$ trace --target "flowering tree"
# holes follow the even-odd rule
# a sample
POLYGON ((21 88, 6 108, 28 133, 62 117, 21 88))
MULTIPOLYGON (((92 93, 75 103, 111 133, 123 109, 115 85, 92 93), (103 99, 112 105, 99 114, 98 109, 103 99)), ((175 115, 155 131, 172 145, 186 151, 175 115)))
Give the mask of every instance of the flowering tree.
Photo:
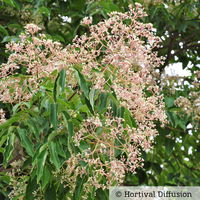
POLYGON ((166 117, 164 111, 163 97, 159 93, 159 89, 154 80, 154 68, 159 66, 163 62, 152 49, 158 46, 159 38, 154 35, 151 24, 145 24, 139 21, 145 14, 139 3, 133 9, 131 5, 127 13, 113 12, 109 14, 109 18, 95 25, 90 25, 92 22, 90 18, 84 18, 82 24, 88 26, 90 34, 75 38, 72 44, 63 48, 60 43, 50 40, 43 34, 38 33, 41 29, 33 24, 28 24, 25 28, 25 32, 21 34, 19 42, 11 42, 6 46, 10 54, 7 63, 3 64, 0 71, 0 81, 2 86, 0 90, 0 100, 5 103, 10 103, 12 112, 7 120, 1 109, 1 131, 6 143, 3 166, 5 170, 9 171, 8 175, 10 179, 11 191, 9 195, 11 199, 23 198, 28 199, 48 199, 51 194, 55 198, 92 199, 98 188, 104 189, 114 185, 122 184, 127 172, 135 173, 136 168, 142 165, 141 150, 146 151, 150 150, 152 141, 158 133, 155 127, 157 123, 166 124, 166 117), (16 144, 20 150, 15 152, 16 144))
POLYGON ((199 185, 199 111, 199 3, 195 0, 179 1, 145 0, 131 1, 142 3, 148 13, 147 17, 138 4, 128 8, 130 1, 111 0, 88 1, 84 0, 68 1, 46 1, 2 0, 0 7, 0 49, 0 122, 0 158, 1 162, 0 171, 0 199, 13 199, 107 199, 107 188, 111 185, 199 185), (191 74, 185 77, 177 76, 168 76, 164 73, 167 66, 177 62, 181 63, 191 74), (163 110, 164 108, 169 122, 163 127, 166 121, 163 110))

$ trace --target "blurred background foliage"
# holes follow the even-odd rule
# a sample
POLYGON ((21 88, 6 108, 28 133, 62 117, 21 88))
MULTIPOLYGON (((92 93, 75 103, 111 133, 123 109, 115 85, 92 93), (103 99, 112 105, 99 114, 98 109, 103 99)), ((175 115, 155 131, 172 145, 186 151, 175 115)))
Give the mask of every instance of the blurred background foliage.
MULTIPOLYGON (((158 126, 159 134, 156 138, 154 147, 151 152, 143 153, 144 163, 144 167, 137 170, 137 174, 127 174, 124 185, 164 185, 195 186, 200 185, 200 125, 199 121, 195 121, 191 115, 187 115, 182 109, 177 107, 173 102, 180 96, 188 97, 195 89, 199 91, 199 87, 195 88, 190 86, 195 80, 195 73, 200 70, 200 2, 197 0, 142 0, 138 1, 130 0, 102 0, 96 1, 73 0, 0 0, 0 64, 6 61, 8 56, 5 50, 5 44, 10 41, 18 41, 18 36, 23 30, 24 25, 28 23, 34 23, 43 28, 43 32, 48 35, 48 37, 58 41, 65 45, 69 44, 76 35, 80 35, 88 31, 87 27, 80 26, 80 21, 87 16, 92 16, 94 25, 108 16, 108 12, 117 11, 123 12, 128 10, 128 5, 137 2, 141 3, 144 7, 148 15, 143 22, 152 23, 156 31, 156 34, 161 37, 162 41, 161 46, 155 50, 162 56, 166 57, 165 63, 157 69, 158 81, 164 95, 169 123, 166 127, 162 128, 158 126), (185 77, 170 77, 166 81, 165 68, 174 63, 181 63, 183 67, 190 71, 189 75, 185 77)), ((4 175, 6 172, 0 169, 0 199, 4 199, 6 195, 5 187, 8 181, 4 175)), ((100 190, 95 198, 100 199, 107 199, 100 190)), ((0 148, 0 160, 2 161, 3 144, 1 141, 0 148)), ((0 103, 0 107, 4 108, 6 106, 0 103)))

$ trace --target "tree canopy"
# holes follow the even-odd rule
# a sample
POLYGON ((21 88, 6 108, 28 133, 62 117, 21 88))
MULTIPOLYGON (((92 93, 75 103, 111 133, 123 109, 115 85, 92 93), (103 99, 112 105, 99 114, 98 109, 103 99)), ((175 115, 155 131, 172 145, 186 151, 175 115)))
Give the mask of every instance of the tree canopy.
POLYGON ((177 186, 200 186, 200 80, 200 2, 196 0, 175 1, 169 0, 100 0, 96 1, 76 0, 62 0, 58 1, 46 0, 2 0, 0 4, 0 85, 0 158, 1 162, 0 173, 0 198, 5 199, 83 199, 85 193, 89 194, 85 199, 108 199, 108 188, 101 186, 114 185, 119 181, 122 185, 177 186), (188 72, 188 76, 172 75, 166 74, 165 70, 170 65, 174 67, 177 62, 188 72), (106 158, 106 149, 114 149, 114 153, 106 158), (138 2, 142 5, 147 15, 142 15, 138 2), (132 17, 127 17, 131 4, 133 11, 132 17), (112 170, 118 172, 118 179, 114 180, 112 170), (126 162, 133 170, 124 170, 126 162), (91 149, 95 153, 92 160, 89 153, 91 149), (167 117, 167 124, 164 118, 163 108, 167 117), (101 36, 100 31, 104 32, 107 27, 106 34, 101 36), (129 139, 132 130, 134 140, 129 139), (114 133, 123 133, 119 138, 114 133), (134 12, 139 13, 139 20, 134 12), (118 66, 124 70, 118 71, 118 66), (106 168, 109 160, 110 167, 106 168), (132 70, 127 71, 126 66, 132 70))

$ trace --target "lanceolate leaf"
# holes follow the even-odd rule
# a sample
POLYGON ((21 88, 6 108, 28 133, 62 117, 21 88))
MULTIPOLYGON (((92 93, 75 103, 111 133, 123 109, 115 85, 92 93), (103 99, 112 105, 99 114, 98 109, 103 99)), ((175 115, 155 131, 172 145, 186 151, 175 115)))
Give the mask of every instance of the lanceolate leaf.
POLYGON ((79 176, 77 178, 75 191, 73 196, 73 200, 81 200, 82 199, 82 195, 84 184, 87 180, 87 178, 84 174, 83 177, 79 176))
POLYGON ((110 101, 110 107, 111 105, 113 115, 116 116, 117 114, 117 107, 115 103, 111 98, 110 101))
POLYGON ((73 144, 71 144, 71 140, 74 135, 74 130, 73 123, 69 121, 68 122, 68 146, 72 148, 73 146, 73 144))
POLYGON ((46 189, 44 197, 45 197, 45 200, 56 200, 57 199, 56 196, 56 189, 54 185, 52 184, 50 185, 48 185, 50 186, 46 189))
POLYGON ((94 101, 95 93, 95 89, 93 88, 90 90, 89 97, 90 104, 94 112, 94 101))
POLYGON ((103 94, 100 94, 98 101, 99 101, 98 106, 98 112, 104 112, 105 111, 107 106, 107 102, 109 94, 105 93, 101 93, 103 94))
POLYGON ((68 129, 69 137, 70 141, 71 139, 74 134, 74 130, 73 123, 69 121, 68 122, 68 129))
POLYGON ((129 110, 125 109, 124 113, 124 117, 125 123, 126 123, 131 127, 132 127, 136 128, 137 126, 135 119, 133 118, 129 110))
POLYGON ((50 11, 51 10, 46 7, 43 6, 39 8, 38 12, 43 14, 48 17, 50 17, 50 13, 51 15, 50 11))
POLYGON ((117 115, 118 117, 122 117, 123 119, 125 108, 123 107, 121 107, 117 109, 117 115))
POLYGON ((51 123, 56 130, 58 124, 57 115, 57 104, 56 103, 52 103, 51 105, 50 103, 50 117, 51 123))
POLYGON ((86 98, 89 99, 89 88, 87 83, 84 77, 79 71, 79 70, 76 69, 76 74, 78 81, 79 84, 81 89, 83 92, 86 98))
POLYGON ((27 150, 25 151, 29 154, 27 155, 30 155, 32 158, 34 154, 33 144, 29 138, 30 136, 27 135, 27 131, 24 129, 22 129, 18 128, 18 132, 20 139, 21 142, 23 147, 27 150))
POLYGON ((33 178, 33 180, 30 176, 27 187, 26 188, 25 199, 28 200, 33 200, 34 198, 33 192, 36 190, 37 186, 36 178, 33 178))
POLYGON ((29 115, 30 112, 31 114, 31 111, 27 109, 25 111, 21 111, 14 115, 4 123, 0 125, 0 130, 2 130, 9 127, 10 126, 14 123, 16 122, 17 123, 22 121, 20 120, 23 120, 28 119, 29 115))
POLYGON ((59 81, 59 85, 60 85, 62 91, 64 91, 66 79, 66 72, 63 68, 60 73, 59 81))
POLYGON ((54 85, 53 92, 54 102, 58 101, 57 100, 57 96, 58 90, 57 92, 58 87, 57 89, 57 84, 59 79, 60 73, 59 73, 56 78, 54 85))
POLYGON ((85 99, 84 97, 85 103, 92 114, 94 115, 94 112, 89 100, 85 97, 85 99))
POLYGON ((38 160, 38 156, 44 151, 47 151, 48 147, 48 143, 47 142, 43 144, 38 146, 36 151, 35 152, 34 156, 32 160, 34 160, 32 162, 33 166, 37 165, 38 160))
MULTIPOLYGON (((56 147, 58 155, 64 158, 65 158, 70 155, 67 155, 70 153, 68 151, 65 147, 64 149, 64 145, 59 141, 62 141, 58 139, 56 142, 56 147)), ((64 139, 63 137, 62 140, 64 139)))
POLYGON ((38 184, 40 180, 43 175, 44 168, 46 160, 48 153, 47 149, 44 150, 38 155, 37 160, 37 182, 38 184))
POLYGON ((2 1, 15 8, 19 9, 19 7, 18 3, 14 0, 2 0, 2 1))
POLYGON ((71 139, 74 134, 74 129, 72 121, 71 123, 71 118, 69 114, 65 111, 63 113, 63 118, 68 131, 67 139, 68 149, 71 154, 72 152, 72 146, 73 146, 71 142, 71 139))
POLYGON ((56 136, 60 134, 58 131, 52 131, 48 137, 47 141, 48 139, 48 143, 49 142, 53 140, 56 136))
POLYGON ((42 188, 44 189, 50 182, 51 178, 51 174, 47 166, 45 166, 42 178, 42 188))
POLYGON ((8 131, 9 136, 9 140, 8 138, 6 146, 5 148, 4 157, 3 164, 5 168, 7 163, 10 159, 11 159, 13 150, 14 150, 15 137, 14 130, 13 131, 14 127, 10 127, 8 131))
POLYGON ((56 143, 52 141, 52 142, 49 143, 50 157, 51 162, 53 163, 57 170, 59 170, 61 166, 61 163, 58 156, 58 152, 56 147, 56 143))
POLYGON ((1 25, 0 26, 0 35, 8 35, 8 33, 6 29, 1 25))

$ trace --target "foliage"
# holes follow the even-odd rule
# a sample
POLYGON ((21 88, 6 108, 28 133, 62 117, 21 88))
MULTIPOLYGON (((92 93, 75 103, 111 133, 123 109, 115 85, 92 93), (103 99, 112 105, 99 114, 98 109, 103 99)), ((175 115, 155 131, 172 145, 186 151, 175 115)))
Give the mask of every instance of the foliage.
MULTIPOLYGON (((74 154, 82 153, 94 139, 89 139, 90 143, 81 143, 77 147, 72 141, 72 135, 80 130, 82 121, 94 115, 94 111, 105 115, 106 108, 110 106, 114 116, 120 116, 123 112, 126 123, 135 126, 135 116, 120 106, 119 98, 109 91, 108 93, 92 88, 93 82, 82 71, 82 67, 76 65, 74 72, 75 82, 63 81, 66 77, 66 69, 55 71, 51 71, 51 78, 45 76, 40 79, 40 86, 28 102, 0 103, 2 109, 0 113, 2 121, 0 136, 0 152, 2 153, 3 165, 0 169, 1 176, 0 185, 2 195, 6 198, 8 194, 13 195, 19 195, 16 199, 24 198, 21 192, 25 191, 26 199, 42 199, 63 199, 64 194, 68 195, 70 199, 81 199, 84 193, 83 189, 89 180, 87 176, 71 176, 71 181, 77 183, 70 185, 77 191, 73 195, 70 186, 64 187, 66 178, 63 174, 67 175, 70 173, 64 161, 69 160, 71 167, 76 162, 77 156, 70 160, 73 150, 74 154), (11 169, 21 169, 14 171, 11 169), (31 191, 35 191, 34 196, 31 191), (5 122, 4 118, 9 119, 5 122)), ((135 174, 126 172, 124 185, 199 185, 200 170, 199 165, 199 141, 200 125, 198 116, 199 102, 199 37, 199 2, 195 0, 179 1, 172 1, 168 0, 162 1, 140 0, 148 15, 140 20, 147 23, 153 23, 157 35, 161 37, 163 43, 152 50, 158 51, 159 56, 166 56, 165 63, 155 66, 158 70, 157 78, 154 76, 164 96, 166 113, 170 122, 163 128, 157 122, 156 129, 160 134, 155 138, 153 149, 147 152, 141 150, 141 154, 144 164, 143 168, 137 168, 135 174), (184 68, 189 68, 191 75, 187 77, 168 77, 164 75, 165 67, 176 62, 181 62, 184 68)), ((69 44, 76 35, 89 34, 89 27, 79 24, 84 17, 92 16, 94 25, 103 19, 108 19, 108 14, 113 11, 124 12, 128 10, 128 5, 136 2, 127 0, 91 1, 80 0, 76 1, 53 1, 49 0, 41 1, 3 0, 0 6, 0 36, 1 42, 0 63, 7 63, 9 53, 4 51, 5 44, 10 41, 17 42, 24 26, 28 23, 34 23, 40 25, 43 29, 47 38, 59 41, 64 45, 69 44)), ((108 190, 98 189, 96 199, 108 199, 108 190)), ((95 122, 95 126, 103 120, 100 116, 100 122, 92 117, 90 122, 95 122)), ((19 76, 25 76, 25 71, 18 71, 19 76)), ((94 199, 93 192, 87 199, 94 199)), ((96 173, 91 166, 91 173, 96 173)), ((80 167, 86 164, 81 162, 80 167)), ((121 154, 117 150, 116 155, 121 154)), ((37 86, 32 84, 31 88, 37 86)), ((101 131, 99 126, 97 132, 101 131)), ((59 59, 64 59, 60 55, 59 59)))
MULTIPOLYGON (((11 42, 6 46, 11 53, 7 63, 1 65, 0 75, 2 87, 0 91, 0 100, 4 103, 14 104, 8 120, 2 115, 2 124, 0 128, 3 132, 2 137, 6 136, 3 166, 5 169, 9 164, 14 165, 9 175, 13 184, 20 178, 20 183, 7 195, 12 199, 21 197, 28 199, 37 198, 35 199, 46 198, 46 194, 53 189, 55 193, 55 198, 71 198, 78 199, 93 196, 98 188, 106 189, 110 186, 123 183, 125 172, 134 172, 137 167, 141 166, 140 149, 145 151, 150 150, 151 142, 156 134, 155 121, 166 123, 162 99, 154 80, 152 70, 162 62, 152 50, 158 45, 159 38, 154 36, 151 24, 142 24, 138 19, 146 15, 138 3, 134 10, 130 5, 130 11, 125 13, 113 12, 109 14, 110 18, 95 25, 89 27, 90 32, 89 36, 84 35, 79 38, 75 38, 72 45, 69 45, 65 48, 61 48, 59 43, 49 39, 43 34, 36 35, 40 28, 33 24, 25 25, 26 32, 19 35, 19 42, 11 42), (18 139, 18 145, 23 151, 22 155, 16 155, 20 158, 18 162, 11 162, 11 159, 17 159, 12 155, 18 139), (68 188, 61 193, 56 188, 68 188), (31 190, 32 184, 38 184, 31 190), (16 170, 16 166, 23 168, 16 170), (23 116, 23 122, 19 121, 23 116), (14 129, 9 132, 10 127, 14 129)), ((91 23, 90 19, 84 18, 82 24, 87 26, 91 23)))

